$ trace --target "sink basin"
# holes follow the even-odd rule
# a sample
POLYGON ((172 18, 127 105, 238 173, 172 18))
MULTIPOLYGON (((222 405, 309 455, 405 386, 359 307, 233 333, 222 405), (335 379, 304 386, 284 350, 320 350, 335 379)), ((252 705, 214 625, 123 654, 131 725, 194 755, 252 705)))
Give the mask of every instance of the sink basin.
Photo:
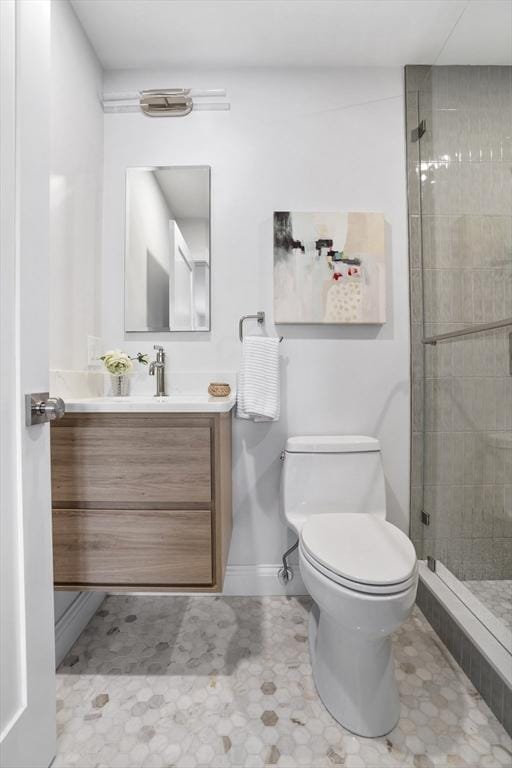
POLYGON ((228 412, 234 407, 236 400, 236 393, 232 392, 228 397, 213 397, 207 394, 195 394, 173 393, 165 397, 155 397, 144 395, 134 395, 123 397, 105 397, 65 399, 66 412, 196 412, 200 413, 209 412, 228 412))

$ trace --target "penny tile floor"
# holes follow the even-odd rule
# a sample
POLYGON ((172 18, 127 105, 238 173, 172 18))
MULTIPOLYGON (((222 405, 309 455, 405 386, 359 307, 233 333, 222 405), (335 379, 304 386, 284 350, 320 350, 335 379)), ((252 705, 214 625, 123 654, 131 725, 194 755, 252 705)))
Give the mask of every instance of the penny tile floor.
POLYGON ((462 582, 482 603, 492 613, 509 629, 512 630, 512 580, 504 580, 469 580, 462 582))
POLYGON ((512 746, 510 739, 417 609, 395 637, 394 650, 402 704, 400 724, 385 738, 367 739, 351 735, 330 716, 316 694, 309 663, 307 635, 308 598, 250 598, 209 596, 109 596, 61 665, 57 677, 58 754, 53 768, 218 768, 244 766, 379 768, 383 766, 410 766, 414 768, 511 766, 512 746))

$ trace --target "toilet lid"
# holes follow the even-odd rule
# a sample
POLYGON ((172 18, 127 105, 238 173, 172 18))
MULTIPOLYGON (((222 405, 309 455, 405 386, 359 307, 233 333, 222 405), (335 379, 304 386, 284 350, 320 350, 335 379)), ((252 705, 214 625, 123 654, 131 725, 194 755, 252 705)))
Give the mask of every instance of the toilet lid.
POLYGON ((385 586, 401 584, 408 581, 415 574, 416 564, 416 554, 410 539, 394 525, 380 518, 364 513, 323 513, 310 517, 302 527, 301 540, 304 550, 311 560, 315 561, 334 574, 361 585, 385 586))

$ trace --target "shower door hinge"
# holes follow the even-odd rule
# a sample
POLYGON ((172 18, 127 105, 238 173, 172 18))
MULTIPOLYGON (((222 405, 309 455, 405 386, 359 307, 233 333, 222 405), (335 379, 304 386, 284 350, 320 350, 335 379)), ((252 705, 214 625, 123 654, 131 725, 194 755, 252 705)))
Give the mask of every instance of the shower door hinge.
POLYGON ((430 526, 430 514, 426 512, 423 510, 421 510, 421 520, 422 524, 426 526, 430 526))
POLYGON ((427 128, 425 119, 422 119, 416 128, 412 130, 411 134, 411 138, 412 142, 417 142, 425 133, 427 128))
POLYGON ((433 572, 437 571, 436 570, 436 559, 430 556, 427 556, 427 565, 429 569, 433 572))

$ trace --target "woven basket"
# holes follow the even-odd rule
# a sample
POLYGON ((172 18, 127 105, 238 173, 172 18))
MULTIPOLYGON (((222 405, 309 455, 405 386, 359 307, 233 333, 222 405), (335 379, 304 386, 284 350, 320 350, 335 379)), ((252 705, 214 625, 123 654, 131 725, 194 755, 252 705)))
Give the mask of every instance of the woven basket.
POLYGON ((226 383, 221 383, 211 382, 208 387, 208 392, 211 396, 216 397, 225 397, 229 395, 231 391, 230 385, 226 383))

